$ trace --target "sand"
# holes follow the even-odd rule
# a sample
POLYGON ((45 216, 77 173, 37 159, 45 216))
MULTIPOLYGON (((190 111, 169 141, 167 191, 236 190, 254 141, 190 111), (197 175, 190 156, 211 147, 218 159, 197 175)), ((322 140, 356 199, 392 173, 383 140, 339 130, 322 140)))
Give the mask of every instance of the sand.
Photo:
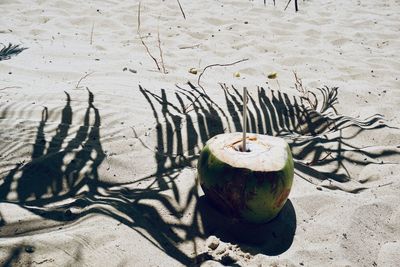
POLYGON ((347 1, 299 1, 299 12, 295 13, 293 3, 284 11, 286 1, 266 1, 217 0, 194 1, 180 0, 186 19, 182 15, 177 1, 142 1, 140 11, 140 39, 138 33, 138 1, 3 0, 0 4, 0 43, 19 45, 27 49, 0 62, 0 266, 218 266, 222 264, 241 266, 396 266, 400 260, 400 178, 400 119, 398 109, 400 102, 400 65, 398 53, 400 49, 400 0, 347 1), (249 91, 249 132, 282 136, 290 144, 295 160, 295 180, 289 200, 278 217, 266 225, 239 225, 224 217, 205 201, 202 191, 196 184, 196 163, 199 152, 207 140, 218 133, 242 131, 242 101, 240 95, 245 85, 249 91), (158 63, 158 67, 146 51, 142 40, 158 63), (277 73, 277 79, 266 78, 273 72, 277 73), (301 80, 296 85, 293 71, 301 80))

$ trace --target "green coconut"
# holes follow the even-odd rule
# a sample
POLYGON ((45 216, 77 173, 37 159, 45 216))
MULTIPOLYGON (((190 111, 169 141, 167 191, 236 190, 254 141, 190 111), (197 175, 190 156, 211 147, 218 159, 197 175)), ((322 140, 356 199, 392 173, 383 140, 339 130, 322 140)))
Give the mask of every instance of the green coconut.
POLYGON ((219 134, 209 140, 201 152, 198 164, 198 179, 207 199, 211 201, 219 210, 230 217, 254 223, 263 223, 272 220, 279 212, 286 202, 292 186, 294 171, 294 165, 289 145, 281 138, 264 135, 252 134, 248 135, 246 141, 247 151, 241 151, 242 133, 219 134))

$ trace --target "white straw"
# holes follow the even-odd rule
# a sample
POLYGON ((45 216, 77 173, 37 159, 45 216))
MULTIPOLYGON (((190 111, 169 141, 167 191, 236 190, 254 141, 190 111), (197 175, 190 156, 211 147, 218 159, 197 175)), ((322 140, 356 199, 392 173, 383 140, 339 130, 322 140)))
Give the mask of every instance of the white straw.
POLYGON ((246 141, 247 123, 247 89, 248 88, 244 87, 243 92, 243 138, 242 147, 242 151, 244 152, 248 151, 246 149, 246 141))

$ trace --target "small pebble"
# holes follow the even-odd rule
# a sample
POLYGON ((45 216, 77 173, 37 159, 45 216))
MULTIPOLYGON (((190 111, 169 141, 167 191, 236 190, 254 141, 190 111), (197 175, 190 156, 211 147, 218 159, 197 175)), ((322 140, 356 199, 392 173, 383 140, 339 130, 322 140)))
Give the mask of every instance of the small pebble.
POLYGON ((220 240, 215 236, 210 236, 206 241, 206 243, 207 247, 213 250, 217 249, 220 243, 220 240))
POLYGON ((32 246, 26 246, 25 249, 26 252, 29 253, 33 253, 35 250, 36 249, 32 246))
POLYGON ((196 75, 198 72, 199 71, 195 68, 190 68, 189 71, 189 73, 196 75))

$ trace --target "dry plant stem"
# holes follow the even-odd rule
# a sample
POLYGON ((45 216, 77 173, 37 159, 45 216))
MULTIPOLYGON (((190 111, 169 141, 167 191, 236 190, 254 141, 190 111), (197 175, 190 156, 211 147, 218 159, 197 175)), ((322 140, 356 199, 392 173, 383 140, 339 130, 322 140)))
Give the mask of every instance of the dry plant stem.
POLYGON ((281 90, 280 84, 277 78, 276 81, 276 82, 278 86, 278 90, 281 90))
POLYGON ((90 41, 90 45, 94 44, 93 43, 93 38, 94 26, 94 22, 93 22, 91 30, 90 41))
POLYGON ((245 58, 231 63, 223 64, 213 64, 206 66, 200 74, 197 81, 198 86, 202 89, 204 93, 206 93, 205 89, 201 86, 200 81, 202 76, 208 68, 214 67, 219 66, 217 67, 222 67, 231 66, 248 60, 248 58, 245 58))
POLYGON ((166 70, 163 57, 163 53, 161 47, 161 43, 160 38, 159 29, 158 27, 157 38, 159 51, 161 63, 162 70, 164 74, 166 74, 166 70))
MULTIPOLYGON (((293 1, 295 2, 295 10, 297 13, 298 9, 298 4, 297 0, 293 1)), ((291 0, 289 0, 284 10, 286 10, 288 6, 291 2, 291 0)))
POLYGON ((291 1, 292 0, 289 0, 286 5, 284 9, 285 10, 286 10, 291 1))
POLYGON ((293 71, 295 79, 295 87, 298 92, 301 93, 301 98, 307 101, 311 109, 316 110, 317 106, 317 102, 315 98, 314 97, 314 101, 312 100, 311 100, 309 91, 305 88, 304 87, 302 83, 302 80, 300 79, 295 71, 293 71))
POLYGON ((178 49, 190 49, 199 47, 201 44, 194 44, 196 45, 188 46, 183 46, 178 49))
MULTIPOLYGON (((202 89, 203 93, 206 94, 206 92, 203 86, 201 86, 200 81, 202 76, 208 68, 214 67, 217 66, 222 67, 231 66, 248 60, 248 58, 245 58, 231 63, 223 64, 213 64, 206 66, 200 74, 198 78, 197 83, 198 87, 202 89)), ((187 105, 184 110, 186 112, 193 104, 194 103, 187 105)), ((194 102, 198 100, 201 96, 201 94, 194 99, 194 102)))
POLYGON ((140 27, 141 23, 140 19, 141 7, 141 2, 139 2, 138 7, 138 24, 137 31, 140 32, 140 27))
POLYGON ((393 184, 393 182, 389 182, 389 183, 382 184, 377 186, 377 187, 381 187, 386 186, 393 184))
POLYGON ((248 88, 244 87, 243 92, 243 133, 242 148, 242 152, 246 152, 247 151, 246 146, 246 141, 247 123, 247 89, 248 88))
POLYGON ((183 9, 181 4, 179 0, 177 0, 180 10, 184 18, 185 20, 186 18, 186 17, 183 9))
POLYGON ((158 62, 156 58, 152 55, 148 47, 145 43, 143 38, 141 34, 140 27, 141 23, 140 22, 141 4, 141 2, 139 2, 138 11, 138 25, 137 32, 141 42, 143 46, 144 46, 147 53, 155 63, 157 67, 158 71, 162 72, 161 71, 161 67, 160 67, 158 62))
MULTIPOLYGON (((139 141, 142 145, 145 148, 156 154, 161 155, 167 157, 171 157, 171 153, 163 153, 159 151, 157 151, 148 146, 138 135, 134 127, 132 126, 129 127, 132 129, 134 136, 135 139, 139 140, 139 141)), ((172 155, 173 156, 180 156, 183 154, 175 154, 177 155, 172 155)))
POLYGON ((78 89, 81 82, 81 81, 85 79, 89 76, 95 72, 93 71, 94 72, 90 72, 81 77, 77 83, 75 87, 75 89, 78 89))

